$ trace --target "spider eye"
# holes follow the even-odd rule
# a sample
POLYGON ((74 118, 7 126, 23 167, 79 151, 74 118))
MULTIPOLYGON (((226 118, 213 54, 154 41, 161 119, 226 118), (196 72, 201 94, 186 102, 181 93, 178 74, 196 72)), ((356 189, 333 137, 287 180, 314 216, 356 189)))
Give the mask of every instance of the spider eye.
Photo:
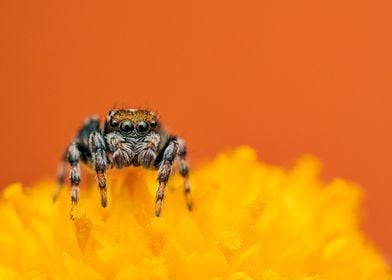
POLYGON ((147 132, 149 128, 148 124, 144 121, 141 121, 141 123, 140 121, 136 127, 137 132, 142 135, 146 133, 147 132))
POLYGON ((129 121, 124 121, 122 122, 120 127, 122 131, 126 132, 130 132, 133 128, 133 124, 129 121))
POLYGON ((117 127, 119 123, 117 123, 119 122, 115 120, 111 120, 110 126, 111 125, 113 127, 117 127))
POLYGON ((155 121, 151 121, 150 124, 151 128, 156 128, 157 126, 157 122, 155 121))

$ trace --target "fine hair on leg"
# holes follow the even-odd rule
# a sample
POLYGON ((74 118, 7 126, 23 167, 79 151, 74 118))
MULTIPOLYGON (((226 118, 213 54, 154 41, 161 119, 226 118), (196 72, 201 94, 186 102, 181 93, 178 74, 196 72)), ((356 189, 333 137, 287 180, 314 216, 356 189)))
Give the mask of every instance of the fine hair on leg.
POLYGON ((108 165, 106 153, 105 142, 103 137, 99 131, 95 131, 90 134, 89 141, 89 145, 92 157, 92 161, 94 169, 96 173, 97 182, 100 190, 101 204, 102 208, 107 206, 107 195, 106 174, 106 170, 108 165))
POLYGON ((189 210, 191 210, 193 205, 192 201, 190 184, 189 179, 189 167, 188 163, 186 159, 187 151, 185 143, 183 139, 181 138, 177 138, 178 147, 179 165, 179 172, 182 177, 183 177, 184 183, 184 193, 187 206, 189 210))
POLYGON ((173 138, 166 147, 163 153, 162 161, 159 166, 158 173, 158 188, 156 194, 155 216, 160 216, 161 213, 163 200, 165 195, 165 191, 166 185, 169 179, 172 172, 173 163, 177 154, 178 146, 173 138))
POLYGON ((79 200, 79 194, 80 172, 80 164, 79 166, 80 153, 76 146, 76 142, 74 142, 69 146, 68 153, 68 161, 70 165, 69 178, 70 178, 71 186, 71 211, 70 215, 72 220, 74 217, 74 208, 77 204, 79 200))

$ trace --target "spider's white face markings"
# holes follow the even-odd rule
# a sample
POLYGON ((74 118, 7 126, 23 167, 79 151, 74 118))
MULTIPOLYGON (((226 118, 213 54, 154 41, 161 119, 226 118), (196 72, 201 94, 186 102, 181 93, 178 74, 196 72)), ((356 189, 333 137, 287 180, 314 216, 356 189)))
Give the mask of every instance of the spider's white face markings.
POLYGON ((160 135, 154 132, 151 132, 144 137, 139 137, 125 136, 116 132, 105 135, 106 140, 108 144, 108 147, 112 153, 113 162, 111 163, 118 168, 122 168, 124 166, 128 166, 132 164, 137 166, 141 165, 147 168, 153 167, 153 164, 156 158, 158 153, 158 149, 160 141, 160 135))

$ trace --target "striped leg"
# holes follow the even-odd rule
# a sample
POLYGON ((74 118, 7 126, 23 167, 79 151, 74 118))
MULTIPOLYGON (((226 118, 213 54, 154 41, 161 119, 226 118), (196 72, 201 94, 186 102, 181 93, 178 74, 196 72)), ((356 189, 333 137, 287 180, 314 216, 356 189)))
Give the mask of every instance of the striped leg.
POLYGON ((186 203, 189 210, 193 210, 192 209, 193 203, 192 205, 191 190, 189 180, 189 169, 188 164, 186 160, 186 156, 187 152, 184 140, 178 137, 177 141, 178 145, 179 165, 179 170, 180 174, 183 178, 184 182, 184 191, 186 203))
POLYGON ((102 207, 107 207, 107 196, 106 175, 106 171, 108 163, 106 154, 104 138, 98 131, 95 131, 90 134, 89 141, 89 145, 92 156, 92 160, 94 169, 96 173, 97 180, 100 191, 101 203, 102 207))
POLYGON ((155 214, 156 216, 160 216, 162 208, 163 199, 164 199, 166 185, 169 179, 172 172, 173 167, 173 163, 177 154, 177 146, 175 140, 173 139, 166 148, 163 154, 163 157, 159 167, 158 176, 158 187, 156 195, 156 199, 155 214))
POLYGON ((74 215, 74 208, 77 204, 79 200, 79 194, 80 172, 80 164, 79 166, 80 153, 76 145, 76 142, 73 142, 70 146, 68 150, 68 161, 70 165, 69 178, 70 178, 71 186, 71 211, 70 215, 72 220, 74 218, 73 213, 74 215))

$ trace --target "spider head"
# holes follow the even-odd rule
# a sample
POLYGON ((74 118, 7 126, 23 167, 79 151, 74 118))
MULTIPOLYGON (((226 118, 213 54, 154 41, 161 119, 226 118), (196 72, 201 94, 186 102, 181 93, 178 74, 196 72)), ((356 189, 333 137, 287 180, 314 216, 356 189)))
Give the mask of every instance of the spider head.
POLYGON ((159 125, 158 117, 152 112, 148 110, 136 109, 115 109, 110 111, 107 117, 105 125, 105 134, 108 133, 115 132, 120 134, 126 137, 138 138, 142 138, 152 132, 156 131, 159 125))

